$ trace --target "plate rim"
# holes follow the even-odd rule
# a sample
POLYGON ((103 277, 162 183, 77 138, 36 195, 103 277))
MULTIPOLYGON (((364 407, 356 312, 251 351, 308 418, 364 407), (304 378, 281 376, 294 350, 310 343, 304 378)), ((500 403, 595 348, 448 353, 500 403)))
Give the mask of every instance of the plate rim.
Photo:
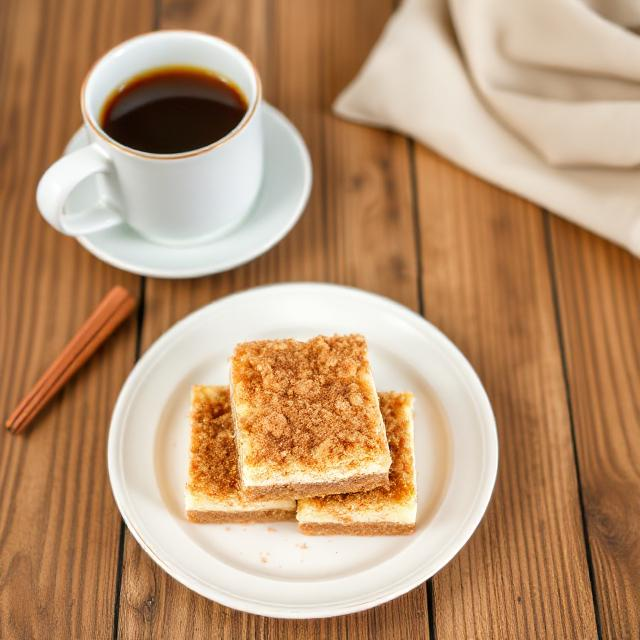
MULTIPOLYGON (((263 112, 278 121, 287 129, 298 151, 303 169, 303 184, 299 200, 286 224, 281 227, 267 241, 260 244, 239 259, 234 258, 218 265, 198 268, 187 267, 183 269, 145 268, 113 255, 91 240, 91 235, 77 236, 76 239, 83 248, 100 260, 116 268, 136 275, 166 279, 181 279, 198 278, 225 272, 248 263, 267 252, 287 236, 300 219, 308 204, 313 184, 313 168, 308 148, 300 132, 290 119, 276 107, 263 100, 263 112)), ((68 153, 77 136, 86 131, 84 123, 72 134, 63 151, 63 156, 68 153)), ((243 221, 226 235, 216 239, 216 243, 235 233, 241 232, 244 222, 243 221)), ((158 244, 160 251, 163 246, 158 244)), ((196 247, 202 249, 202 244, 196 247)))
POLYGON ((499 449, 497 426, 489 398, 479 377, 461 350, 438 328, 418 313, 385 296, 350 286, 321 282, 296 281, 257 286, 234 292, 200 307, 176 322, 153 342, 135 364, 121 388, 113 412, 108 433, 107 462, 109 480, 113 496, 119 511, 132 536, 153 561, 172 577, 189 589, 210 600, 229 607, 252 614, 285 619, 303 619, 332 617, 366 610, 397 598, 415 588, 444 568, 465 546, 484 517, 494 491, 498 471, 499 449), (485 476, 477 491, 473 503, 474 507, 460 523, 455 534, 456 543, 448 547, 446 552, 435 556, 438 566, 435 570, 417 571, 395 588, 372 599, 342 606, 334 603, 315 608, 301 605, 290 608, 266 603, 235 595, 211 585, 160 558, 144 540, 126 512, 126 500, 124 484, 117 476, 117 446, 118 423, 123 424, 130 404, 130 395, 144 376, 147 362, 151 360, 190 324, 194 322, 212 306, 227 303, 230 299, 275 289, 289 289, 293 291, 298 288, 312 288, 330 292, 345 293, 368 299, 376 303, 385 305, 436 333, 457 358, 477 394, 475 398, 483 414, 488 455, 485 467, 485 476))

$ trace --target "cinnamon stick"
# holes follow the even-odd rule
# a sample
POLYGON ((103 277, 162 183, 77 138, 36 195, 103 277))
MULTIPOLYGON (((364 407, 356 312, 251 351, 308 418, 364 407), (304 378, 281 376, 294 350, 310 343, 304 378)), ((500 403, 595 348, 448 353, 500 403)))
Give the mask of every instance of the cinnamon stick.
POLYGON ((37 382, 31 390, 20 402, 5 423, 6 428, 13 433, 18 433, 24 430, 51 399, 86 362, 101 345, 132 312, 136 305, 135 300, 127 290, 120 286, 116 286, 106 296, 37 382))

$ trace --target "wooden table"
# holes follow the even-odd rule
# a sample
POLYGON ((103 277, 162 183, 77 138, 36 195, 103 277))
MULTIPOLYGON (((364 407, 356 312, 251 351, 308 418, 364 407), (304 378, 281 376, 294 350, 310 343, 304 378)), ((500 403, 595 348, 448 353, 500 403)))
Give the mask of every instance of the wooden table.
POLYGON ((330 104, 360 66, 394 8, 387 0, 255 0, 203 2, 188 0, 113 0, 96 3, 79 0, 4 0, 0 4, 0 246, 1 356, 0 401, 4 417, 112 284, 120 283, 139 296, 140 310, 47 409, 27 437, 0 436, 0 638, 350 638, 452 638, 639 638, 640 628, 640 263, 622 250, 468 174, 400 135, 348 124, 331 115, 330 104), (439 575, 397 600, 362 614, 317 621, 279 621, 235 612, 191 593, 156 567, 128 533, 111 497, 105 462, 108 424, 117 393, 137 358, 160 334, 190 311, 231 292, 261 284, 294 280, 335 281, 384 294, 425 315, 457 343, 480 374, 492 401, 499 427, 501 458, 497 487, 485 520, 463 551, 439 575), (73 241, 51 230, 35 211, 34 192, 40 174, 57 157, 80 122, 78 88, 92 61, 116 43, 140 32, 179 26, 218 34, 246 49, 261 71, 267 99, 285 112, 304 134, 313 160, 315 181, 308 209, 292 233, 274 249, 248 265, 220 275, 189 281, 168 281, 137 277, 102 264, 73 241))

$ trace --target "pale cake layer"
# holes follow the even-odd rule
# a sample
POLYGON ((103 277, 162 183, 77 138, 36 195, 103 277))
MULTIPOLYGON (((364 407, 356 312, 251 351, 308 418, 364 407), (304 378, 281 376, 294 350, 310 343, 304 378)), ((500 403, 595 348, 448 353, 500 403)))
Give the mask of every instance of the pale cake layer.
POLYGON ((296 496, 295 489, 289 494, 286 488, 298 485, 330 485, 326 492, 332 492, 338 484, 367 475, 380 478, 387 475, 391 461, 377 395, 370 368, 365 338, 357 335, 327 337, 319 336, 307 342, 288 340, 255 341, 237 345, 231 360, 230 379, 240 474, 244 491, 258 487, 279 487, 282 491, 278 494, 296 496))
POLYGON ((258 499, 250 499, 243 493, 242 498, 230 497, 222 501, 220 498, 213 499, 206 495, 185 491, 185 509, 192 511, 215 511, 238 512, 247 512, 259 510, 288 510, 295 509, 295 505, 293 500, 284 498, 266 499, 262 500, 258 499))
POLYGON ((401 504, 390 501, 386 504, 379 500, 370 504, 365 508, 358 508, 362 505, 347 505, 341 504, 337 507, 330 504, 326 506, 311 505, 307 503, 300 505, 301 499, 298 504, 297 513, 298 520, 309 521, 320 524, 327 524, 339 522, 358 522, 365 523, 392 522, 400 524, 411 524, 415 523, 417 509, 415 501, 408 501, 401 504))
POLYGON ((264 499, 295 495, 298 498, 322 495, 327 495, 368 491, 377 487, 388 485, 388 474, 373 474, 354 477, 332 483, 296 483, 280 485, 246 487, 242 490, 245 496, 257 499, 264 499))
POLYGON ((298 526, 299 531, 306 535, 343 535, 366 536, 393 535, 409 535, 415 532, 415 524, 385 523, 387 522, 367 523, 354 522, 349 524, 331 523, 300 523, 298 526))
POLYGON ((379 394, 380 404, 385 423, 392 458, 388 488, 381 487, 366 492, 299 499, 296 516, 302 533, 321 533, 331 531, 367 535, 381 535, 381 527, 389 531, 390 527, 409 534, 415 526, 417 508, 412 415, 413 396, 409 393, 386 392, 379 394))
POLYGON ((283 519, 282 512, 289 514, 288 519, 292 518, 295 511, 295 501, 286 499, 253 500, 243 495, 239 488, 236 451, 228 388, 217 386, 200 386, 192 387, 191 410, 191 437, 188 482, 185 488, 185 508, 189 519, 195 522, 230 521, 239 519, 245 521, 254 519, 265 520, 271 514, 279 520, 283 519))

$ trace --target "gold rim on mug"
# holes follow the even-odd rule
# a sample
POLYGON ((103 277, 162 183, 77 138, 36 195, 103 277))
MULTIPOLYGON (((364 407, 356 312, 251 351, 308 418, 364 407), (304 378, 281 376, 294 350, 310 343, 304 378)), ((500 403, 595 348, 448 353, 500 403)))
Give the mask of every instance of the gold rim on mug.
POLYGON ((252 119, 262 99, 262 85, 260 76, 254 63, 240 48, 221 38, 204 32, 192 30, 159 30, 137 35, 117 45, 108 51, 95 61, 85 76, 81 88, 81 111, 84 119, 95 133, 105 142, 130 155, 147 159, 158 160, 179 160, 194 157, 210 151, 230 141, 244 129, 252 119), (256 96, 251 107, 237 126, 222 138, 204 147, 189 151, 172 154, 161 154, 139 151, 118 142, 106 134, 91 115, 86 104, 85 91, 89 79, 98 65, 107 57, 134 41, 148 37, 155 34, 189 34, 212 39, 233 49, 249 64, 253 71, 256 81, 256 96))

